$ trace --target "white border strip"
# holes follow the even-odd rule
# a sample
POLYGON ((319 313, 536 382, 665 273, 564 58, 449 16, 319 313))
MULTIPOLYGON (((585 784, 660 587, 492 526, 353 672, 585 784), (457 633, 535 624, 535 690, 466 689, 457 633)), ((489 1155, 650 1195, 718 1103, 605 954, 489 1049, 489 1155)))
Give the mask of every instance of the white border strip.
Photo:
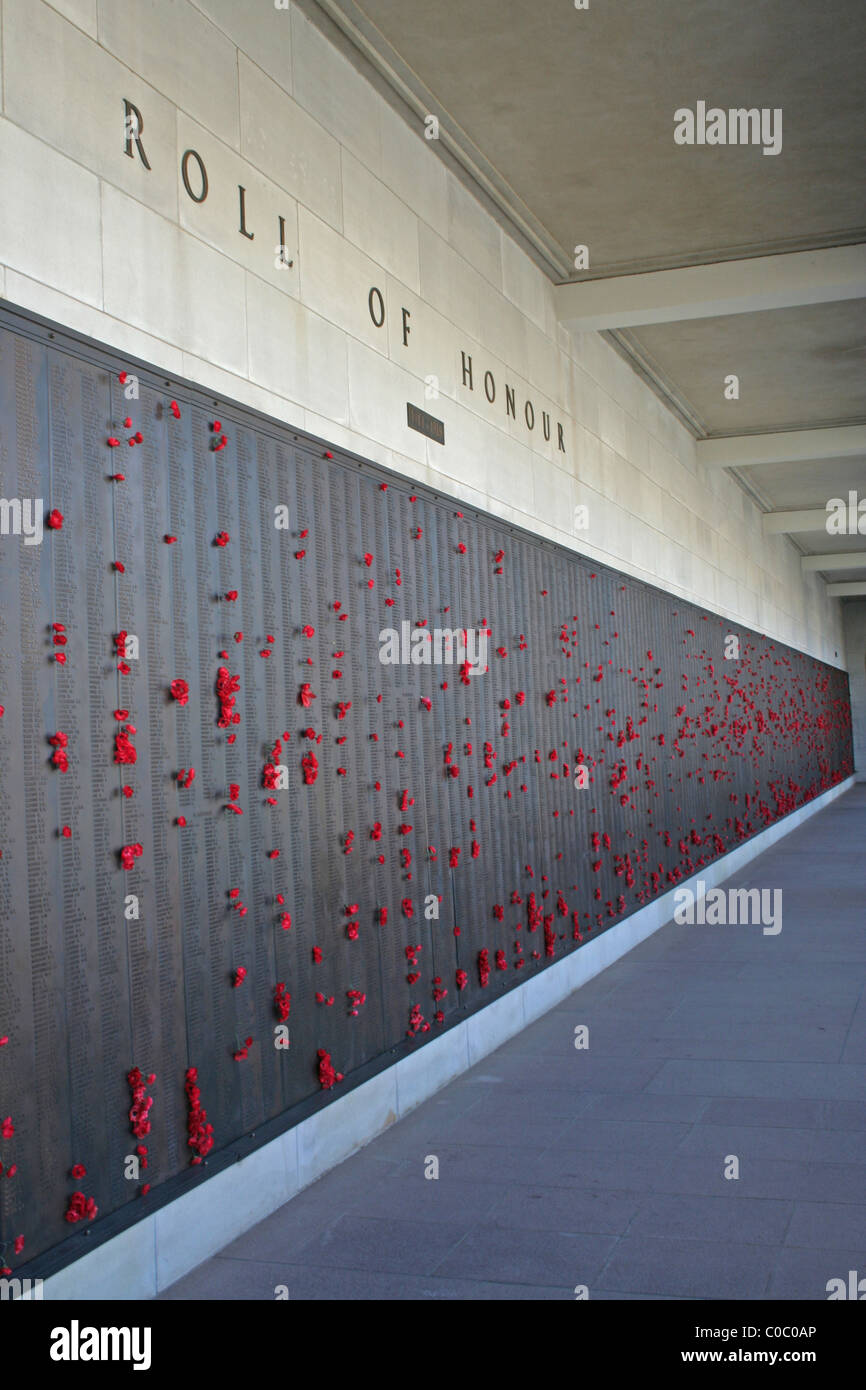
POLYGON ((854 785, 853 776, 778 822, 569 955, 280 1136, 45 1280, 40 1293, 46 1300, 135 1300, 152 1298, 241 1235, 546 1012, 672 919, 674 893, 701 880, 709 889, 726 880, 854 785))

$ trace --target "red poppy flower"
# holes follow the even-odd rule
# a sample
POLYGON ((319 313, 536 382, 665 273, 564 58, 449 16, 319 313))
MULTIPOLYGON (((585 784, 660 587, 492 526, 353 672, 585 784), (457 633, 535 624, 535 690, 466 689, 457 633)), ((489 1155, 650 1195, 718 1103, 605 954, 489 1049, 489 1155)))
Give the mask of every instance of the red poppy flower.
POLYGON ((56 530, 62 529, 64 521, 64 515, 57 509, 52 509, 48 514, 46 518, 46 524, 49 529, 56 530))

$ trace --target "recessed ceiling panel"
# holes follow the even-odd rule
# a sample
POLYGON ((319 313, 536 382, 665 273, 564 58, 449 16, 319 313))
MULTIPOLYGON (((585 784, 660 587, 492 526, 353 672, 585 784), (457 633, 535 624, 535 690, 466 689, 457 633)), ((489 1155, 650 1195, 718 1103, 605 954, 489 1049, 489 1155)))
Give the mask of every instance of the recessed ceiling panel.
POLYGON ((781 430, 858 421, 866 417, 866 298, 776 310, 650 325, 628 331, 642 356, 672 382, 710 434, 736 434, 759 430, 781 430), (739 399, 726 399, 726 377, 737 375, 739 399))
POLYGON ((338 9, 362 11, 567 252, 578 242, 589 245, 592 272, 669 266, 762 247, 797 249, 866 223, 866 104, 862 75, 866 66, 866 8, 854 0, 838 0, 818 6, 808 0, 727 0, 669 0, 651 5, 634 0, 592 4, 580 11, 568 0, 540 5, 534 0, 473 0, 365 0, 358 6, 340 2, 338 9), (678 145, 674 140, 676 110, 708 108, 781 110, 781 150, 765 155, 763 144, 678 145))

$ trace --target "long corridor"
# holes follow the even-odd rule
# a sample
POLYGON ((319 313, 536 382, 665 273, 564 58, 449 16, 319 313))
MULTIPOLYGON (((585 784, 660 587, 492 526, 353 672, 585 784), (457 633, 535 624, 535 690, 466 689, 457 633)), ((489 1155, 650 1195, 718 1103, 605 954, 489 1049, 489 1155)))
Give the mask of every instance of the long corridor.
POLYGON ((866 1270, 866 785, 859 784, 759 858, 724 887, 782 889, 782 930, 773 935, 758 925, 668 925, 347 1161, 160 1296, 167 1299, 575 1299, 826 1299, 828 1281, 866 1270), (587 1026, 589 1047, 575 1047, 575 1029, 587 1026))

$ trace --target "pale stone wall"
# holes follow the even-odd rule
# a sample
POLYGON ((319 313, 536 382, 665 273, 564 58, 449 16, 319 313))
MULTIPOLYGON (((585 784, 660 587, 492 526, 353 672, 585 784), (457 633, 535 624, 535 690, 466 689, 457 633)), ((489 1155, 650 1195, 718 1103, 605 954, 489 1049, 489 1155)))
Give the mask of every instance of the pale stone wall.
MULTIPOLYGON (((410 475, 827 660, 844 663, 841 615, 817 576, 801 574, 798 555, 784 537, 762 537, 759 512, 728 475, 698 465, 691 436, 596 333, 573 339, 556 322, 551 284, 436 156, 422 132, 409 126, 298 10, 225 0, 1 0, 3 57, 0 120, 0 296, 410 475), (140 108, 150 171, 124 153, 123 98, 140 108), (180 180, 180 157, 192 147, 208 169, 209 196, 196 204, 180 180), (406 428, 407 400, 445 420, 444 448, 406 428), (386 322, 376 329, 367 306, 372 284, 385 296, 386 322), (280 215, 293 267, 282 271, 273 264, 280 215), (239 232, 239 183, 246 189, 248 239, 239 232), (472 356, 474 391, 462 382, 461 352, 472 356), (515 388, 517 419, 505 415, 505 383, 515 388), (574 530, 576 505, 589 507, 589 530, 574 530), (496 381, 496 400, 489 405, 482 384, 487 369, 496 381), (440 398, 425 401, 424 382, 437 376, 440 398), (402 308, 411 311, 409 345, 402 344, 402 308), (522 411, 529 398, 537 421, 530 433, 522 411), (550 443, 543 438, 542 411, 551 416, 550 443), (557 423, 562 421, 565 453, 557 448, 557 423)), ((198 192, 199 169, 189 161, 190 182, 198 192)))
POLYGON ((858 780, 866 780, 866 600, 846 602, 843 606, 846 652, 851 691, 854 757, 858 780))

